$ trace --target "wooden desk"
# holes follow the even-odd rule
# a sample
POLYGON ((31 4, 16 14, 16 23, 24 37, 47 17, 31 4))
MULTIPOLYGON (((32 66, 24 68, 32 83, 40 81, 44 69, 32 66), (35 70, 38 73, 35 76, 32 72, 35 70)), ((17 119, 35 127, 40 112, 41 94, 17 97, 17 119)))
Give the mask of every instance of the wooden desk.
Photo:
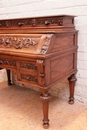
MULTIPOLYGON (((66 77, 69 81, 70 92, 69 103, 72 104, 74 103, 74 90, 75 82, 76 80, 75 75, 77 71, 77 37, 78 31, 75 30, 74 23, 74 16, 62 15, 58 15, 60 16, 37 17, 32 18, 16 19, 0 20, 0 68, 5 68, 8 70, 12 70, 17 76, 17 78, 19 83, 25 84, 39 88, 42 94, 40 96, 43 106, 43 124, 44 128, 48 128, 49 124, 48 114, 48 110, 50 95, 48 94, 48 90, 57 82, 61 80, 66 77)), ((9 71, 8 74, 9 76, 9 71)))

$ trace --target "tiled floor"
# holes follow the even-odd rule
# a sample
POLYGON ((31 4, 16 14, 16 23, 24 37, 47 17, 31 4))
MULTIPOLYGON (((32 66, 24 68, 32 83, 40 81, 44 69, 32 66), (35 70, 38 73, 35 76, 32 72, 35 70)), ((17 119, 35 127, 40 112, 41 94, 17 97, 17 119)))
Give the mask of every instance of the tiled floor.
MULTIPOLYGON (((42 106, 41 102, 39 98, 40 93, 38 92, 33 91, 29 89, 19 87, 15 86, 14 85, 9 87, 6 82, 2 82, 4 83, 0 83, 0 130, 44 130, 42 126, 42 106)), ((87 130, 87 106, 82 104, 76 103, 73 105, 69 105, 67 102, 67 100, 60 99, 55 97, 52 97, 50 103, 50 110, 49 114, 50 120, 50 126, 49 130, 87 130)))

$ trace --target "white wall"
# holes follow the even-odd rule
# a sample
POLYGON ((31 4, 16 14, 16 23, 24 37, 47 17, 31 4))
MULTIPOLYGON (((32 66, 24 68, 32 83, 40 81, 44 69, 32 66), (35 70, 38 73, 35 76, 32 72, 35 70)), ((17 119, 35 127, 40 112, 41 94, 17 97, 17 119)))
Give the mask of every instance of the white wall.
MULTIPOLYGON (((16 18, 25 17, 41 16, 52 15, 65 14, 74 15, 78 16, 75 19, 75 25, 77 30, 79 30, 78 43, 79 46, 78 51, 78 64, 77 62, 78 67, 77 80, 75 94, 75 99, 81 102, 86 103, 87 103, 87 66, 87 0, 81 0, 83 1, 77 0, 40 0, 0 0, 0 19, 16 18)), ((60 83, 55 85, 50 91, 50 93, 56 96, 62 97, 63 98, 67 98, 68 96, 68 83, 65 78, 65 80, 64 81, 60 83)))
POLYGON ((4 69, 2 70, 0 70, 0 82, 8 81, 7 80, 6 70, 4 69))

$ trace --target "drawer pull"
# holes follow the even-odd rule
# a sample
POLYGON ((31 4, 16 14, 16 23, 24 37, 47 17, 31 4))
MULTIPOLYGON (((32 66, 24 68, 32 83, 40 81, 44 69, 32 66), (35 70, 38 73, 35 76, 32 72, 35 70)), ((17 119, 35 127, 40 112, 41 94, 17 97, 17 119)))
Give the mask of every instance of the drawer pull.
POLYGON ((24 25, 24 23, 20 22, 17 24, 20 26, 24 25))
POLYGON ((45 75, 46 74, 40 73, 39 76, 44 77, 45 75))
POLYGON ((52 23, 50 22, 52 21, 47 20, 46 22, 45 20, 45 24, 46 26, 52 23))

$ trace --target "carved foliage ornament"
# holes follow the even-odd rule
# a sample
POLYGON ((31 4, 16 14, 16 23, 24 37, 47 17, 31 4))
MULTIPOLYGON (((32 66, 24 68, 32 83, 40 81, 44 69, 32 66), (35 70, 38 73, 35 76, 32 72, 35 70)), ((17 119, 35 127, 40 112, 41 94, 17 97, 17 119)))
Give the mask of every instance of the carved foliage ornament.
POLYGON ((27 48, 30 46, 34 46, 38 44, 38 43, 31 38, 27 38, 23 37, 23 38, 16 37, 12 37, 8 36, 8 37, 3 36, 1 37, 0 38, 0 45, 1 43, 4 47, 8 47, 11 48, 12 47, 16 49, 27 48))
POLYGON ((47 50, 51 40, 51 38, 53 34, 47 34, 44 39, 44 45, 42 45, 41 49, 40 54, 46 54, 47 50))
POLYGON ((29 81, 37 82, 37 77, 27 74, 21 74, 21 78, 26 80, 29 81))
POLYGON ((16 66, 16 62, 12 60, 13 61, 9 60, 11 61, 7 60, 0 60, 0 64, 13 66, 16 66))
POLYGON ((21 61, 20 66, 21 68, 25 68, 30 69, 37 70, 37 68, 35 64, 27 63, 22 63, 21 61))
POLYGON ((55 25, 55 24, 59 26, 63 26, 63 17, 59 17, 55 18, 53 20, 53 18, 39 19, 35 18, 37 19, 25 19, 17 20, 13 21, 15 20, 11 20, 1 21, 0 23, 0 27, 4 27, 4 26, 8 28, 15 26, 19 27, 23 26, 27 27, 26 26, 28 27, 29 26, 35 27, 39 25, 43 25, 47 26, 51 24, 51 25, 55 25))
POLYGON ((57 21, 58 22, 58 26, 63 26, 63 17, 59 17, 57 21))
POLYGON ((44 61, 42 60, 37 60, 36 63, 38 71, 38 81, 39 85, 43 86, 44 88, 45 84, 45 79, 44 66, 44 61))

